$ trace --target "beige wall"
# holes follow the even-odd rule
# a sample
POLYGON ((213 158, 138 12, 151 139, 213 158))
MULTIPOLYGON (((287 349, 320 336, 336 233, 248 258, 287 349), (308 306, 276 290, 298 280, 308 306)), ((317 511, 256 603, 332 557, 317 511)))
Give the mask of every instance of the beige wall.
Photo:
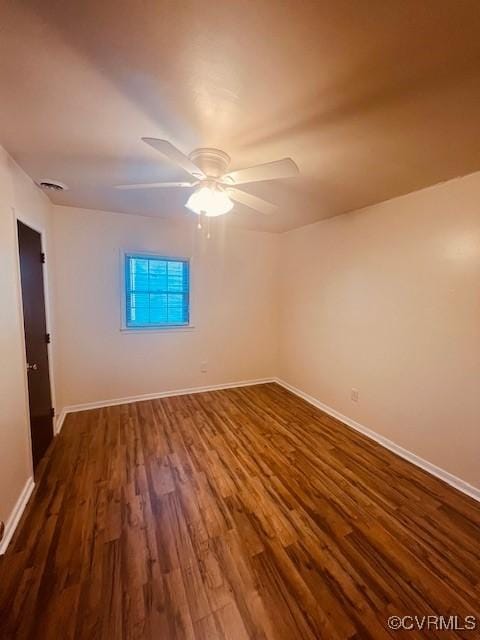
POLYGON ((292 231, 282 236, 282 273, 280 347, 280 376, 287 382, 408 450, 480 488, 480 173, 478 173, 374 206, 292 231), (349 396, 353 387, 359 390, 359 403, 352 402, 349 396))
POLYGON ((0 351, 0 520, 7 522, 18 499, 27 481, 32 474, 31 455, 26 388, 23 320, 20 309, 20 292, 19 285, 15 213, 28 224, 45 230, 48 245, 51 206, 48 200, 0 147, 0 351))
POLYGON ((229 228, 227 218, 217 221, 209 241, 203 241, 190 216, 176 222, 138 216, 92 211, 66 207, 54 207, 54 230, 58 326, 57 341, 59 350, 58 385, 60 405, 65 406, 192 387, 268 377, 276 373, 277 331, 277 257, 278 235, 229 228), (120 254, 121 249, 157 252, 167 255, 192 257, 192 318, 195 328, 190 331, 167 331, 151 333, 121 332, 120 303, 121 299, 120 254), (207 362, 207 373, 200 372, 202 362, 207 362))

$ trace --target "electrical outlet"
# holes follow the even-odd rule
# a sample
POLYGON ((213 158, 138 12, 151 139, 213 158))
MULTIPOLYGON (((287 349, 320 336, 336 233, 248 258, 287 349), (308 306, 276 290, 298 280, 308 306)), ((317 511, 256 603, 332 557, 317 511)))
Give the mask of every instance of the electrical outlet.
POLYGON ((351 400, 354 402, 358 402, 359 400, 359 393, 358 389, 352 388, 351 391, 351 400))
POLYGON ((207 371, 208 365, 207 361, 203 361, 201 364, 201 371, 202 373, 206 373, 207 371))

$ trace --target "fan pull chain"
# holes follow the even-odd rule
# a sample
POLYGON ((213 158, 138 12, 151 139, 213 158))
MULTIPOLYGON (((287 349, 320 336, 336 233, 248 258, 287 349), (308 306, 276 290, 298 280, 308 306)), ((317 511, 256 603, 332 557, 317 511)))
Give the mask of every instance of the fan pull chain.
POLYGON ((206 231, 205 236, 208 241, 211 237, 211 229, 210 231, 211 226, 210 217, 206 216, 204 212, 201 212, 198 217, 199 217, 199 220, 197 224, 197 229, 201 231, 206 225, 206 231), (206 218, 206 222, 205 224, 205 220, 206 218))

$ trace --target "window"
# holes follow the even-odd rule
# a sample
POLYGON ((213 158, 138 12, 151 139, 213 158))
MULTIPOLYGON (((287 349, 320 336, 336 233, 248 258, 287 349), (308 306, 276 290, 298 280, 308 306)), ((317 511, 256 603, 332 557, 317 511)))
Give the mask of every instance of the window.
POLYGON ((189 259, 171 258, 138 254, 125 254, 125 328, 147 328, 184 326, 189 325, 189 259))

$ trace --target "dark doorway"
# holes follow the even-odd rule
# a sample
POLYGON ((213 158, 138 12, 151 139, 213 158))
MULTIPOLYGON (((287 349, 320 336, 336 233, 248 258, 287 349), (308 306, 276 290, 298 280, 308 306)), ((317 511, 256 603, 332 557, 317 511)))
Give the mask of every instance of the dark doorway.
POLYGON ((20 268, 24 323, 31 433, 34 469, 45 453, 53 437, 53 413, 49 372, 48 347, 49 337, 47 333, 46 320, 43 270, 44 255, 42 252, 41 235, 37 232, 18 220, 18 233, 20 268))

